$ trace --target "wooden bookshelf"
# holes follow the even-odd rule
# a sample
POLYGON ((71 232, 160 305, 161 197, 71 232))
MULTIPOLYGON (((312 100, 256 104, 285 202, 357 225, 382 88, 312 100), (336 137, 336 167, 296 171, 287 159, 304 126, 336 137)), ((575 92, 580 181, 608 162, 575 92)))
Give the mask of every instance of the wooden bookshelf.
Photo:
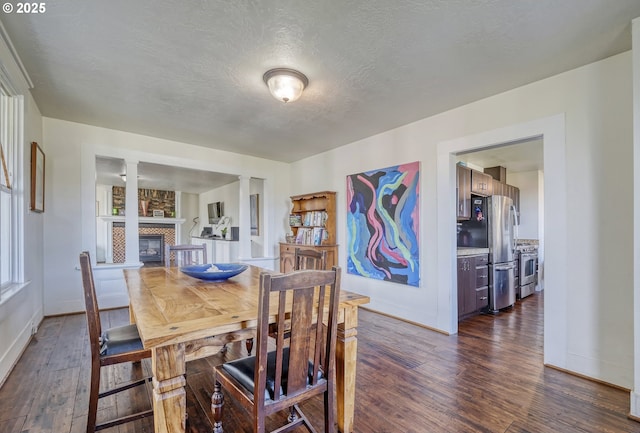
POLYGON ((296 248, 323 250, 327 251, 327 270, 337 264, 336 223, 335 192, 331 191, 324 191, 315 193, 291 196, 292 208, 289 218, 289 225, 293 238, 291 242, 285 242, 280 244, 280 272, 290 272, 293 268, 293 256, 296 248))

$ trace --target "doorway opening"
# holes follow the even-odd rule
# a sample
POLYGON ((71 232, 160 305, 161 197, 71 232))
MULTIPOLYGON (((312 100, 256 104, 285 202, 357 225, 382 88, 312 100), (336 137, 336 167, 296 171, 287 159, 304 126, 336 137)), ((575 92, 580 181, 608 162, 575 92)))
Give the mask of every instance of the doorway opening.
POLYGON ((458 309, 458 319, 462 320, 489 311, 498 314, 510 314, 519 303, 526 302, 528 297, 540 293, 544 286, 544 181, 543 138, 535 138, 518 142, 500 144, 477 150, 460 152, 455 155, 457 196, 456 229, 458 265, 457 279, 458 309), (489 208, 488 203, 498 204, 509 203, 508 213, 494 215, 495 206, 489 208), (496 216, 509 214, 507 220, 501 223, 496 221, 496 216), (463 247, 475 247, 476 255, 468 255, 471 250, 463 247), (495 260, 506 262, 496 266, 495 260), (473 267, 467 264, 473 260, 473 267))
POLYGON ((564 357, 567 344, 567 318, 562 313, 568 307, 567 290, 567 227, 565 118, 563 114, 551 116, 438 143, 437 178, 438 220, 437 225, 438 299, 442 301, 443 311, 443 322, 448 320, 449 332, 453 334, 458 332, 456 255, 457 251, 455 189, 457 155, 508 144, 521 143, 538 138, 543 141, 544 181, 542 189, 544 196, 540 212, 543 216, 544 226, 543 233, 539 235, 544 257, 544 267, 543 272, 545 292, 544 313, 544 329, 553 329, 553 333, 544 332, 544 364, 564 365, 564 357))

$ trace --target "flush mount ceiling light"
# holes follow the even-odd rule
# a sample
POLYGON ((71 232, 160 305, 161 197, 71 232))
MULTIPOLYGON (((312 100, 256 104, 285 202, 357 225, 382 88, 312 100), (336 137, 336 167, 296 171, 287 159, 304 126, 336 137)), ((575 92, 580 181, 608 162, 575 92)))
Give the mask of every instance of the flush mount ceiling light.
POLYGON ((286 103, 295 101, 300 97, 304 89, 308 84, 308 80, 306 76, 300 72, 292 69, 284 68, 276 68, 268 71, 263 75, 263 79, 269 88, 272 95, 277 99, 286 103))

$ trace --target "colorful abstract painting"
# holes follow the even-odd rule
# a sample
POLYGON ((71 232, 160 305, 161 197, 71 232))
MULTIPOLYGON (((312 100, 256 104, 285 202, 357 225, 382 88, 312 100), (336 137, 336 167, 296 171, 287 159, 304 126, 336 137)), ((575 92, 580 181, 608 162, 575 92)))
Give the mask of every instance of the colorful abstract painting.
POLYGON ((419 258, 419 161, 405 164, 351 175, 347 176, 347 273, 382 280, 395 282, 418 287, 420 278, 419 258))

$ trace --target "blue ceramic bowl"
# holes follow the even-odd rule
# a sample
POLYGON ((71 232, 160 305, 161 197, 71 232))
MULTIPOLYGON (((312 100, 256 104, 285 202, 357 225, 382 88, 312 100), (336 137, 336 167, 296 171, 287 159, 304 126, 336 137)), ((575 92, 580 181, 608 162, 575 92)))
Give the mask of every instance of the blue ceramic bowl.
POLYGON ((216 281, 217 280, 225 280, 239 274, 247 269, 248 265, 228 263, 216 263, 214 264, 193 265, 181 267, 180 271, 192 277, 204 280, 216 281), (216 271, 207 271, 214 265, 218 270, 216 271))

